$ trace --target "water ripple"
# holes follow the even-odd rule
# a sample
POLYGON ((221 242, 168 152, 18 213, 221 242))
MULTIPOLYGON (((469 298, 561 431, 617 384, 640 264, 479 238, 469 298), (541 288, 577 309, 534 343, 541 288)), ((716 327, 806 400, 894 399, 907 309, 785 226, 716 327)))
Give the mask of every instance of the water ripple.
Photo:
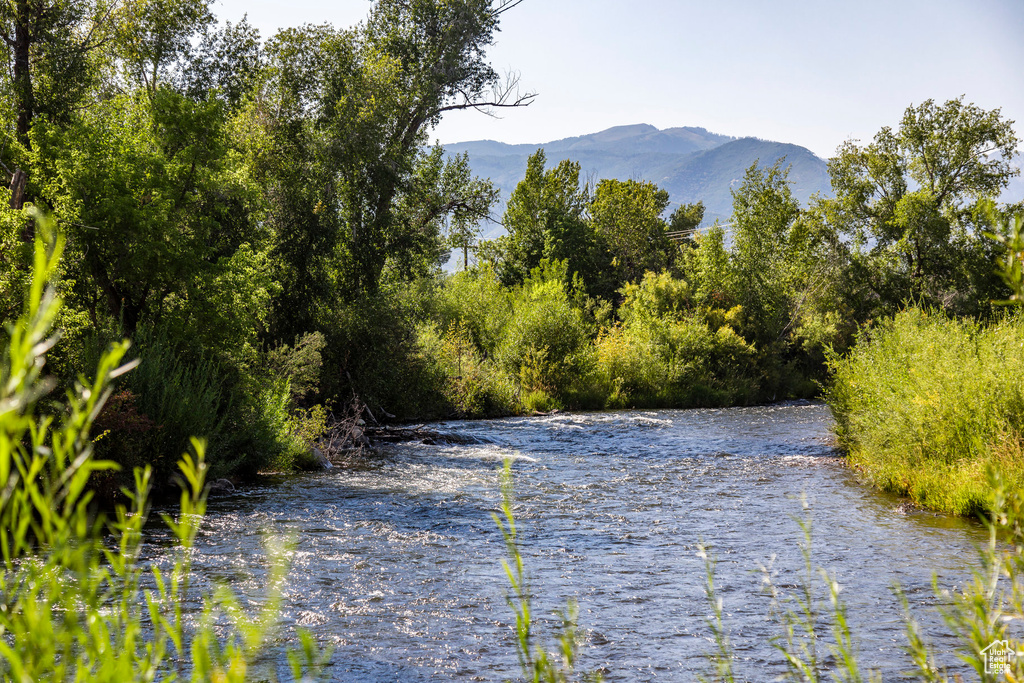
POLYGON ((517 668, 502 568, 503 541, 490 516, 499 506, 498 471, 501 461, 512 460, 525 556, 537 597, 536 613, 547 619, 570 596, 579 602, 583 666, 603 668, 609 681, 689 681, 708 669, 704 655, 714 649, 706 623, 703 564, 696 554, 698 540, 710 543, 719 559, 718 580, 740 667, 749 678, 769 680, 783 666, 770 641, 779 632, 761 588, 761 566, 785 589, 798 584, 800 494, 805 493, 814 524, 814 557, 842 583, 864 664, 881 668, 887 679, 905 670, 901 613, 890 586, 898 580, 921 617, 925 633, 944 651, 943 662, 955 666, 950 639, 943 637, 931 587, 932 573, 948 588, 965 578, 981 531, 970 522, 913 510, 861 486, 835 453, 827 408, 813 402, 724 410, 632 411, 444 423, 432 427, 458 436, 460 445, 393 444, 324 474, 279 477, 264 486, 211 502, 195 565, 204 580, 225 582, 255 605, 263 591, 267 568, 263 550, 266 534, 292 534, 296 544, 286 590, 285 627, 303 626, 335 650, 329 676, 338 681, 506 680, 517 668))

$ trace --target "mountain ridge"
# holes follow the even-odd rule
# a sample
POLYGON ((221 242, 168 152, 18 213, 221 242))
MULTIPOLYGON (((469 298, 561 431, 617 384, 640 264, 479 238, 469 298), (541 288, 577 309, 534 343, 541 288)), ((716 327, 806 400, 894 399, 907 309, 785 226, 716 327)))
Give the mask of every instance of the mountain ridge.
MULTIPOLYGON (((746 171, 755 162, 767 167, 783 157, 788 166, 794 195, 804 206, 814 193, 831 194, 826 162, 802 146, 750 137, 735 137, 713 133, 702 127, 688 126, 659 129, 649 124, 641 123, 613 127, 594 133, 535 144, 512 144, 489 140, 468 141, 443 145, 449 155, 466 153, 475 175, 488 178, 500 189, 502 205, 524 175, 528 157, 541 148, 545 150, 549 169, 565 159, 580 162, 582 178, 591 185, 603 178, 647 180, 670 192, 671 206, 704 200, 706 209, 704 225, 727 218, 731 214, 732 190, 739 186, 746 171)), ((484 238, 493 238, 504 230, 498 225, 484 228, 484 238)))

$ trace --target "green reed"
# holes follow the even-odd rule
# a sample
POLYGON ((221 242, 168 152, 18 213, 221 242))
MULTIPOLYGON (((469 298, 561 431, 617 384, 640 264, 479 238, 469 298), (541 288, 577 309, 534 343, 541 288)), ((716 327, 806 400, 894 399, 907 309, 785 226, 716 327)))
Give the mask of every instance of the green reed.
POLYGON ((558 615, 560 622, 555 634, 555 649, 549 652, 544 641, 538 634, 540 623, 535 615, 531 591, 525 566, 520 550, 519 533, 513 511, 514 493, 510 460, 506 460, 501 473, 501 515, 494 513, 492 517, 502 533, 507 557, 501 561, 509 583, 508 603, 515 615, 515 642, 523 679, 535 683, 567 683, 575 680, 598 683, 602 680, 599 672, 576 672, 578 645, 577 619, 578 611, 575 602, 571 600, 558 615))

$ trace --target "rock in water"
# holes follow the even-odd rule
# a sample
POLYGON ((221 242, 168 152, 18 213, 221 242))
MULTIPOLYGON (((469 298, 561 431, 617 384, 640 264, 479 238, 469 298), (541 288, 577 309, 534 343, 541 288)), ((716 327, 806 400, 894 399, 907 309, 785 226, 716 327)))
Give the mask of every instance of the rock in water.
POLYGON ((323 452, 319 448, 313 447, 310 452, 310 461, 313 469, 326 470, 332 469, 333 465, 323 452))

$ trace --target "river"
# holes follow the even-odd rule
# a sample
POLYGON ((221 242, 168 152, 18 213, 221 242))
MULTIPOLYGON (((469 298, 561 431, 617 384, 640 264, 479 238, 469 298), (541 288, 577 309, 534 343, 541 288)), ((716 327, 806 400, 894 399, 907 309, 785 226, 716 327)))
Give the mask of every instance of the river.
POLYGON ((401 444, 365 453, 326 473, 273 477, 259 487, 211 500, 194 565, 200 577, 226 583, 247 600, 257 601, 265 586, 263 543, 267 534, 291 534, 296 544, 285 592, 284 633, 301 624, 334 650, 328 676, 337 681, 500 681, 518 675, 510 625, 515 620, 505 601, 502 539, 491 516, 499 508, 499 468, 506 457, 513 460, 517 518, 539 615, 548 616, 571 596, 578 601, 582 667, 603 669, 608 681, 690 681, 709 669, 705 655, 715 650, 706 621, 705 572, 696 547, 702 538, 718 558, 718 581, 740 673, 750 680, 769 680, 782 670, 782 659, 771 643, 780 630, 761 585, 764 566, 783 590, 795 589, 800 569, 800 493, 805 493, 813 529, 813 557, 840 582, 863 664, 882 670, 887 681, 906 669, 902 614, 890 588, 898 581, 947 664, 956 665, 952 642, 943 633, 931 584, 934 573, 942 587, 953 588, 968 576, 984 531, 973 522, 914 510, 859 483, 834 450, 827 407, 817 403, 791 403, 773 406, 714 410, 627 411, 434 424, 470 444, 401 444))

